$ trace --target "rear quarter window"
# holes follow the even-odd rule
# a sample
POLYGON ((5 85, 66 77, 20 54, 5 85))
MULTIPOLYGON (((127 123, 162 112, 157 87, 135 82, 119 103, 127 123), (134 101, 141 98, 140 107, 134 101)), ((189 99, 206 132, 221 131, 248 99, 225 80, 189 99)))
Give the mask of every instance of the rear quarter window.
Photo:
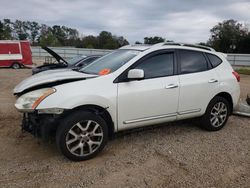
POLYGON ((213 67, 216 67, 222 63, 222 61, 218 56, 211 54, 206 53, 207 56, 209 60, 213 67))

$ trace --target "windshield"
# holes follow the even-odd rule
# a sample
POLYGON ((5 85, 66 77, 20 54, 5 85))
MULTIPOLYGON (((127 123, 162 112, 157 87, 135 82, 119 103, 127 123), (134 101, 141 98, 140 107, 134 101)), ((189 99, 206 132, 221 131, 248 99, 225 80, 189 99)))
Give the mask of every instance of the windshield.
POLYGON ((135 50, 125 50, 120 49, 122 50, 117 50, 110 53, 95 61, 91 64, 79 70, 82 72, 90 74, 96 74, 103 75, 108 74, 115 71, 137 55, 139 54, 139 51, 135 50))
POLYGON ((81 60, 87 56, 77 56, 75 57, 70 59, 66 62, 70 65, 73 65, 80 61, 81 60))

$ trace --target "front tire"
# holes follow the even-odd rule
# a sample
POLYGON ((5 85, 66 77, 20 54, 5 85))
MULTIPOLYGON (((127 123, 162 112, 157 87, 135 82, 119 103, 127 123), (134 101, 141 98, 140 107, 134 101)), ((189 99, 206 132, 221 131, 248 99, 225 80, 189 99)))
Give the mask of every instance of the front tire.
POLYGON ((205 114, 202 118, 202 128, 203 128, 209 131, 217 131, 224 127, 228 119, 230 112, 230 105, 228 101, 224 98, 219 96, 217 96, 211 100, 206 110, 205 114))
POLYGON ((90 159, 96 156, 103 149, 107 142, 108 138, 108 128, 106 122, 99 116, 93 113, 84 111, 77 111, 64 118, 61 122, 57 131, 56 136, 56 140, 57 146, 64 156, 71 160, 76 161, 81 161, 90 159))

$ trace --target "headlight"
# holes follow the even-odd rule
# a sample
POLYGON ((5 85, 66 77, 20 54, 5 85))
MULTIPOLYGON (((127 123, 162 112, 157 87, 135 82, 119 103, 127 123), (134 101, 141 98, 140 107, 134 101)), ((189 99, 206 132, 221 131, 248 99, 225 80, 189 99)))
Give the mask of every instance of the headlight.
POLYGON ((43 88, 45 89, 41 89, 30 92, 23 95, 17 99, 15 106, 18 110, 34 110, 41 102, 42 101, 48 96, 56 92, 56 89, 52 88, 43 88))

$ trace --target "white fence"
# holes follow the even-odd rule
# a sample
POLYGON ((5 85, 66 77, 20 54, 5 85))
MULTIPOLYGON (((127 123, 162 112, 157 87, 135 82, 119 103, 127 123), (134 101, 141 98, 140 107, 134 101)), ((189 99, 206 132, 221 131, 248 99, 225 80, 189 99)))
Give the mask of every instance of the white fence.
POLYGON ((230 65, 237 66, 250 66, 250 54, 227 54, 227 60, 232 64, 230 65))
MULTIPOLYGON (((65 58, 70 58, 79 55, 104 55, 112 51, 113 50, 94 49, 79 48, 67 47, 49 47, 61 56, 65 58)), ((230 63, 234 66, 249 66, 250 68, 250 54, 227 54, 227 58, 230 63)), ((32 56, 36 58, 41 58, 50 57, 50 55, 44 50, 40 48, 42 47, 33 47, 31 48, 32 52, 32 56)))
MULTIPOLYGON (((112 51, 112 50, 93 49, 82 48, 64 47, 48 47, 57 53, 62 57, 65 58, 69 58, 74 57, 78 55, 103 55, 108 53, 112 51)), ((50 57, 50 54, 49 54, 44 50, 40 47, 31 47, 32 55, 35 58, 41 58, 50 57)))

